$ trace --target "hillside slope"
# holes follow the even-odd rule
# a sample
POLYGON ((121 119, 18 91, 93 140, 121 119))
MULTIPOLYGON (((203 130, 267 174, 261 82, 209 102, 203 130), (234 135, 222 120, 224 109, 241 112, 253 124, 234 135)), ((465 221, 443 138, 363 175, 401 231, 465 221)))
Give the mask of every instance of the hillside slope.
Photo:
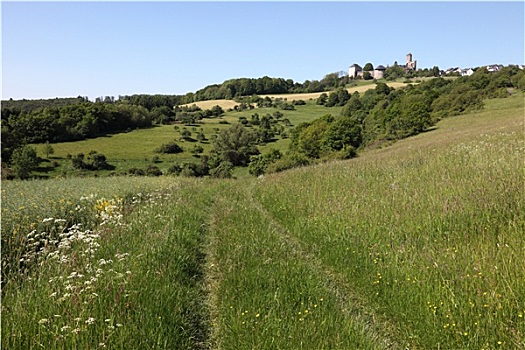
POLYGON ((525 263, 521 257, 525 249, 521 232, 525 232, 523 158, 525 143, 523 139, 523 99, 492 100, 483 112, 448 119, 439 123, 436 130, 401 141, 392 147, 371 151, 355 160, 320 165, 265 177, 231 192, 222 199, 215 229, 212 233, 213 269, 218 286, 212 290, 216 295, 218 348, 228 348, 240 342, 242 348, 294 347, 300 339, 309 345, 304 348, 493 348, 499 346, 518 348, 525 345, 525 324, 523 320, 525 300, 525 263), (241 310, 254 310, 264 315, 260 326, 245 327, 241 310), (330 301, 324 310, 313 308, 322 299, 330 301), (301 324, 305 310, 313 317, 308 325, 301 324), (333 335, 318 338, 320 333, 333 335))
MULTIPOLYGON (((227 180, 167 179, 171 186, 152 195, 133 196, 133 211, 123 212, 122 224, 98 227, 100 247, 89 258, 70 252, 75 259, 41 260, 37 271, 10 283, 3 291, 2 316, 2 345, 8 348, 60 348, 83 347, 185 349, 462 349, 495 348, 516 349, 525 347, 525 263, 523 259, 525 223, 523 156, 525 149, 522 94, 507 98, 487 101, 484 111, 441 120, 435 129, 398 142, 386 148, 366 151, 359 158, 296 169, 255 179, 227 180), (95 281, 88 266, 96 266, 101 271, 95 281), (89 280, 90 289, 76 289, 89 280)), ((35 182, 9 182, 2 188, 2 219, 6 220, 5 206, 13 208, 11 226, 24 235, 36 221, 32 196, 13 196, 13 191, 37 194, 61 185, 60 179, 35 182)), ((75 197, 54 200, 60 205, 71 202, 61 215, 83 208, 82 215, 110 201, 86 204, 75 197)), ((86 195, 96 192, 97 180, 109 199, 112 181, 122 187, 130 178, 89 179, 86 195)), ((77 194, 86 179, 75 179, 77 194)), ((115 185, 117 199, 125 196, 115 185)), ((38 213, 40 222, 51 213, 38 213)), ((8 254, 3 241, 3 258, 8 254)), ((2 225, 2 238, 8 228, 2 225)))
MULTIPOLYGON (((205 101, 200 101, 183 105, 184 106, 190 106, 194 104, 202 109, 211 109, 213 106, 218 105, 225 109, 233 108, 239 104, 232 100, 209 100, 205 101)), ((316 99, 324 92, 317 92, 313 93, 307 93, 285 94, 261 95, 262 99, 267 96, 271 98, 281 98, 286 99, 290 101, 297 100, 303 100, 316 99)), ((375 88, 375 84, 370 84, 347 88, 347 91, 351 94, 355 92, 362 93, 370 89, 375 88)), ((387 85, 393 88, 400 88, 405 86, 409 84, 398 82, 387 82, 387 85)), ((330 94, 330 91, 327 91, 326 94, 330 94)))

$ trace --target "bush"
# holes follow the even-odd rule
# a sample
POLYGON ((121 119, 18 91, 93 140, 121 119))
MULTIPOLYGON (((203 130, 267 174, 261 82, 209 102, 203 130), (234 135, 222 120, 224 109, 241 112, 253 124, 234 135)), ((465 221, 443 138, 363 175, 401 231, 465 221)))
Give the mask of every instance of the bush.
POLYGON ((310 163, 309 159, 305 155, 298 153, 294 152, 286 155, 282 158, 275 161, 267 166, 266 171, 268 173, 272 173, 279 172, 298 167, 309 165, 310 163))
POLYGON ((183 152, 183 149, 173 141, 166 144, 161 145, 160 147, 155 150, 156 153, 173 154, 179 153, 183 152))
POLYGON ((148 165, 147 169, 146 170, 146 175, 151 176, 159 176, 163 175, 162 171, 156 166, 152 165, 148 165))
POLYGON ((233 167, 232 163, 231 163, 227 161, 222 161, 218 166, 210 170, 210 176, 214 178, 232 178, 233 167))
POLYGON ((137 168, 130 168, 127 173, 133 176, 145 176, 146 174, 144 170, 137 168))
POLYGON ((179 164, 175 163, 168 168, 167 173, 167 174, 174 175, 180 175, 182 168, 179 164))
POLYGON ((13 152, 11 160, 12 164, 12 169, 16 177, 22 179, 26 179, 30 177, 31 173, 37 166, 39 162, 39 158, 37 156, 36 150, 32 147, 26 145, 18 148, 13 152))

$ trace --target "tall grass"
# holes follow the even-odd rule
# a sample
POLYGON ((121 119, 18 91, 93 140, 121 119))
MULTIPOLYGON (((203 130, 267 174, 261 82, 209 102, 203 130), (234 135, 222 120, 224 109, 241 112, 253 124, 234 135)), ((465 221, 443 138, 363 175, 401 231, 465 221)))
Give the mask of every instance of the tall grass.
POLYGON ((513 98, 489 103, 486 111, 441 121, 435 130, 400 142, 388 148, 369 151, 356 159, 294 170, 257 179, 219 181, 176 178, 113 178, 71 179, 2 183, 2 346, 9 349, 64 348, 165 349, 396 349, 516 349, 525 347, 525 216, 523 158, 523 100, 513 98))
POLYGON ((189 180, 183 183, 177 183, 169 189, 132 197, 135 209, 123 217, 118 206, 105 207, 105 220, 91 231, 80 226, 68 229, 58 248, 42 259, 37 273, 26 275, 22 283, 9 283, 3 292, 2 307, 2 345, 7 348, 18 349, 108 348, 193 349, 205 347, 207 315, 203 290, 202 250, 208 212, 209 191, 197 191, 198 182, 189 180))
POLYGON ((286 238, 260 208, 252 201, 248 192, 233 188, 228 191, 228 196, 217 199, 210 227, 212 233, 209 244, 208 275, 208 289, 212 324, 211 337, 212 348, 223 349, 329 349, 373 349, 379 340, 370 333, 366 324, 358 322, 350 315, 345 305, 324 281, 325 276, 301 258, 299 252, 286 242, 286 238))
MULTIPOLYGON (((91 228, 99 221, 98 212, 95 207, 97 200, 119 198, 126 200, 139 193, 146 193, 159 188, 167 187, 174 179, 166 178, 149 178, 143 179, 128 177, 124 178, 99 178, 83 179, 77 178, 43 181, 2 181, 1 197, 2 201, 1 211, 2 223, 1 233, 2 251, 2 284, 13 273, 17 274, 27 266, 27 262, 20 261, 29 250, 29 245, 37 242, 28 242, 30 233, 35 230, 35 234, 54 234, 76 224, 82 224, 91 228), (51 226, 49 218, 63 220, 63 223, 58 222, 56 226, 51 226)), ((38 249, 43 248, 39 245, 34 245, 38 249)))
POLYGON ((416 149, 399 148, 393 152, 383 151, 376 159, 372 157, 269 177, 257 189, 257 197, 268 211, 312 253, 322 260, 323 264, 345 276, 349 284, 364 297, 371 308, 391 319, 400 329, 399 337, 409 348, 517 348, 525 346, 525 269, 523 231, 525 233, 523 157, 525 146, 522 132, 523 124, 515 114, 514 123, 500 125, 499 130, 480 135, 466 142, 457 144, 449 148, 431 147, 418 151, 418 139, 408 142, 416 149))

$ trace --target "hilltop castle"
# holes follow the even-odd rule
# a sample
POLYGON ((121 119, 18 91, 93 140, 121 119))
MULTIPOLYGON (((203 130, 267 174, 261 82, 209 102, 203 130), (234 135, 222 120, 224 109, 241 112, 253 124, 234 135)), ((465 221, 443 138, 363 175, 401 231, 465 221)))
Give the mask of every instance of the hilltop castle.
MULTIPOLYGON (((353 65, 349 67, 349 77, 352 78, 363 77, 364 72, 362 67, 357 64, 353 64, 353 65)), ((384 77, 384 73, 386 69, 383 65, 379 65, 372 70, 368 71, 373 79, 381 79, 384 77)), ((406 63, 403 67, 407 73, 417 69, 417 61, 412 61, 412 54, 408 53, 406 56, 406 63)))

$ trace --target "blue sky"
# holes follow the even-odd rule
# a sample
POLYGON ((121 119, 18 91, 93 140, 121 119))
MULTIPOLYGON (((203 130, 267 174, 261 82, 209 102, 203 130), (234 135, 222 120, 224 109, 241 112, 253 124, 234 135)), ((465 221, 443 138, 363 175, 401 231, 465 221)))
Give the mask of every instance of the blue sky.
POLYGON ((2 99, 43 98, 87 96, 92 100, 98 96, 113 96, 143 93, 150 94, 183 94, 233 78, 266 76, 288 78, 298 81, 321 79, 328 73, 347 70, 352 63, 392 65, 395 60, 403 64, 408 51, 412 53, 420 68, 438 66, 442 69, 459 66, 465 68, 497 63, 504 64, 524 64, 524 1, 513 2, 218 2, 2 2, 2 99))

